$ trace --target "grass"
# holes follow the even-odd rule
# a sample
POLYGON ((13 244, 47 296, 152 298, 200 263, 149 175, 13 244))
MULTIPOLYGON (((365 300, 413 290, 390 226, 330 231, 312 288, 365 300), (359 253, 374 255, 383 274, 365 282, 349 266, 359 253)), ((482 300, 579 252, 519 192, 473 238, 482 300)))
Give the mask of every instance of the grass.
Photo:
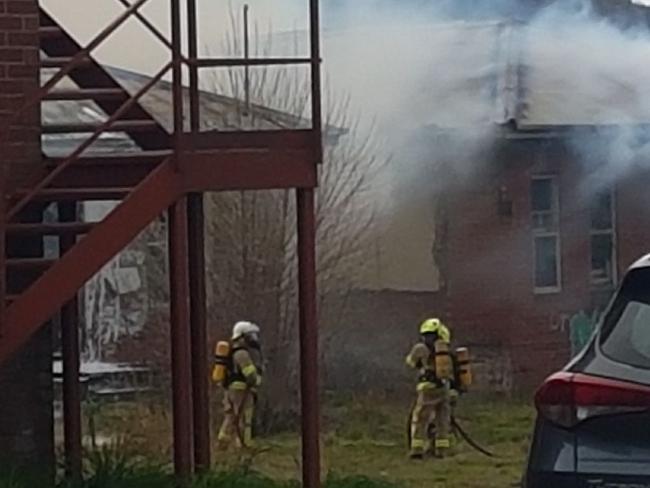
MULTIPOLYGON (((487 458, 460 441, 454 446, 454 457, 440 461, 432 460, 417 462, 407 459, 405 434, 408 406, 396 406, 369 399, 361 399, 351 405, 334 408, 336 421, 330 428, 324 439, 323 461, 325 471, 370 477, 410 488, 503 488, 517 484, 521 477, 531 431, 533 415, 532 409, 524 404, 501 401, 471 401, 461 405, 456 415, 462 426, 481 444, 498 454, 498 458, 487 458)), ((298 445, 294 437, 267 439, 265 443, 272 448, 259 455, 254 461, 254 466, 263 472, 278 478, 295 476, 298 445)))
MULTIPOLYGON (((322 442, 323 476, 325 488, 505 488, 517 484, 521 477, 533 419, 533 410, 523 402, 468 397, 459 404, 456 416, 465 429, 481 444, 498 454, 499 458, 486 458, 460 441, 454 447, 454 456, 444 460, 411 461, 407 458, 405 438, 409 400, 397 401, 391 398, 363 396, 355 398, 327 398, 323 414, 323 435, 322 442)), ((150 405, 107 405, 102 407, 96 418, 98 434, 113 435, 116 442, 110 447, 102 448, 88 456, 86 464, 86 482, 82 485, 61 485, 61 488, 172 488, 169 462, 171 456, 170 435, 171 417, 163 403, 155 402, 150 405)), ((293 432, 258 439, 255 452, 244 455, 215 453, 215 472, 195 481, 191 488, 297 488, 300 477, 300 449, 298 436, 293 432)), ((44 484, 22 483, 18 477, 0 476, 0 488, 25 488, 44 484)))
MULTIPOLYGON (((401 400, 372 396, 326 398, 324 411, 322 449, 324 477, 329 473, 354 477, 363 486, 361 480, 370 479, 411 488, 503 488, 517 483, 521 476, 533 421, 533 409, 524 402, 501 399, 474 398, 470 394, 460 402, 456 415, 463 427, 481 444, 498 454, 498 458, 490 459, 478 453, 461 441, 454 446, 454 457, 442 461, 432 460, 413 462, 406 458, 406 427, 410 399, 401 400)), ((132 448, 159 462, 166 462, 171 455, 169 430, 171 419, 165 408, 157 404, 151 407, 127 408, 120 406, 106 408, 98 424, 100 432, 109 429, 127 437, 132 448)), ((300 478, 300 448, 298 436, 294 433, 285 433, 258 440, 257 451, 244 458, 234 455, 215 454, 215 462, 218 468, 230 472, 244 466, 267 477, 284 482, 289 482, 300 478)))

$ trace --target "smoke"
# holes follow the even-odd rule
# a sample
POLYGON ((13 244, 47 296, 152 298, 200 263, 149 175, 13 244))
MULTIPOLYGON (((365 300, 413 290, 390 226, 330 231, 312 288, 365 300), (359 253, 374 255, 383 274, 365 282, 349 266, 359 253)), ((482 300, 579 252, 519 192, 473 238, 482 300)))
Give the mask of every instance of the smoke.
MULTIPOLYGON (((427 128, 433 132, 452 128, 456 142, 467 134, 466 152, 458 159, 468 159, 491 145, 498 126, 514 120, 521 129, 560 129, 568 134, 569 146, 588 172, 598 172, 600 181, 621 179, 639 165, 649 161, 650 139, 646 125, 650 120, 650 38, 643 9, 631 5, 603 11, 603 1, 595 6, 585 0, 546 2, 491 1, 429 2, 419 1, 360 0, 353 2, 326 2, 332 9, 324 34, 325 71, 328 82, 337 89, 350 92, 353 104, 366 119, 376 122, 381 140, 401 165, 399 172, 407 164, 396 155, 406 149, 410 157, 435 159, 433 147, 425 141, 420 147, 412 147, 414 132, 427 128)), ((408 183, 419 180, 415 173, 408 183)), ((461 165, 463 172, 472 168, 461 165)))
POLYGON ((607 20, 596 17, 592 10, 585 8, 568 16, 556 7, 544 11, 525 29, 524 50, 524 62, 529 70, 528 76, 524 75, 524 97, 526 105, 520 114, 524 124, 569 127, 569 145, 574 154, 583 164, 586 175, 583 191, 594 185, 608 185, 628 176, 632 170, 650 162, 650 133, 647 125, 650 120, 650 70, 646 61, 650 56, 650 36, 646 27, 630 27, 624 29, 607 20))
POLYGON ((360 0, 341 2, 323 1, 326 23, 323 35, 324 72, 328 87, 333 93, 349 92, 352 106, 369 125, 374 124, 378 142, 391 157, 392 165, 377 184, 376 198, 383 203, 382 221, 387 222, 382 239, 382 255, 402 268, 403 280, 399 277, 386 286, 393 287, 413 280, 430 255, 435 226, 433 212, 437 190, 459 178, 480 177, 486 166, 493 163, 492 154, 503 128, 514 121, 520 131, 546 129, 561 133, 565 138, 552 143, 560 146, 564 139, 574 159, 582 165, 584 176, 581 190, 586 194, 629 176, 637 166, 650 163, 650 135, 644 124, 650 120, 650 37, 641 8, 635 11, 619 2, 559 1, 472 1, 360 0), (418 242, 404 243, 403 236, 417 232, 418 242), (434 171, 444 164, 447 173, 434 171))

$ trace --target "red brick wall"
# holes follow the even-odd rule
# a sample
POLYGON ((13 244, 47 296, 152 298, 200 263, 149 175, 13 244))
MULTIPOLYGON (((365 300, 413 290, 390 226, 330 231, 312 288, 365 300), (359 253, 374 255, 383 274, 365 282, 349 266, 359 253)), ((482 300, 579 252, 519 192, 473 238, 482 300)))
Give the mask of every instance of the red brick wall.
POLYGON ((623 274, 627 268, 643 255, 650 253, 650 225, 648 225, 648 214, 650 207, 650 194, 648 187, 650 180, 650 171, 638 172, 620 182, 617 188, 617 230, 618 240, 617 247, 619 270, 619 277, 623 274))
MULTIPOLYGON (((39 334, 9 362, 0 366, 0 463, 11 462, 17 465, 34 464, 43 472, 46 466, 53 466, 52 392, 51 383, 51 335, 48 327, 39 334)), ((6 123, 14 112, 25 103, 26 99, 38 89, 38 6, 36 0, 0 0, 0 121, 6 123)), ((40 106, 36 104, 18 119, 12 119, 8 145, 2 148, 3 163, 9 164, 8 180, 4 186, 9 190, 13 189, 28 175, 41 165, 40 142, 40 106)), ((15 255, 40 255, 40 242, 12 242, 8 244, 9 252, 15 255)), ((26 277, 10 276, 8 285, 11 289, 26 277)))
MULTIPOLYGON (((450 324, 463 336, 477 343, 504 346, 511 356, 516 386, 527 388, 538 384, 547 374, 564 365, 569 358, 570 345, 568 325, 568 318, 581 309, 591 310, 593 298, 589 280, 590 264, 589 211, 581 167, 561 148, 521 143, 496 153, 480 174, 460 180, 449 186, 442 201, 446 227, 444 250, 447 311, 450 324), (536 174, 555 174, 558 178, 560 197, 560 229, 562 268, 562 289, 560 293, 538 295, 533 292, 533 242, 530 211, 530 191, 531 177, 536 174), (504 186, 512 203, 512 217, 500 216, 497 210, 498 190, 504 186)), ((650 197, 645 189, 650 179, 650 173, 646 178, 636 177, 620 184, 617 193, 618 264, 621 271, 642 254, 650 251, 650 227, 639 224, 641 216, 650 214, 650 197)))
MULTIPOLYGON (((38 37, 38 5, 36 0, 0 0, 0 119, 5 122, 15 113, 38 88, 38 68, 39 60, 38 37)), ((35 104, 18 119, 12 119, 11 129, 8 149, 3 149, 3 155, 7 155, 10 166, 8 188, 12 189, 27 176, 33 173, 41 165, 40 148, 40 104, 35 104)))

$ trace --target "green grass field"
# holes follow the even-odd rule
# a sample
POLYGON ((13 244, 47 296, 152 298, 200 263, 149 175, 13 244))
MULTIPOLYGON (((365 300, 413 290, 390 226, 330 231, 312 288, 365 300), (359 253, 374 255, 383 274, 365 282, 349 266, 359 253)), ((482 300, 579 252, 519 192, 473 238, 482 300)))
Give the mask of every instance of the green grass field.
MULTIPOLYGON (((383 482, 411 488, 503 488, 517 485, 521 477, 533 421, 533 409, 523 402, 500 399, 480 399, 469 396, 458 407, 457 418, 467 431, 481 444, 498 454, 498 458, 488 458, 476 452, 461 441, 455 445, 453 457, 443 460, 412 461, 407 458, 405 436, 409 399, 397 403, 382 398, 364 397, 327 400, 324 410, 322 449, 323 453, 323 476, 360 476, 383 482)), ((167 410, 161 407, 141 407, 110 405, 101 408, 98 418, 98 432, 103 436, 118 439, 130 452, 138 452, 146 458, 161 463, 167 462, 171 454, 169 431, 171 419, 167 410)), ((214 453, 216 469, 230 472, 245 468, 282 482, 299 479, 300 469, 299 439, 297 433, 286 433, 258 439, 255 453, 244 455, 214 453)))

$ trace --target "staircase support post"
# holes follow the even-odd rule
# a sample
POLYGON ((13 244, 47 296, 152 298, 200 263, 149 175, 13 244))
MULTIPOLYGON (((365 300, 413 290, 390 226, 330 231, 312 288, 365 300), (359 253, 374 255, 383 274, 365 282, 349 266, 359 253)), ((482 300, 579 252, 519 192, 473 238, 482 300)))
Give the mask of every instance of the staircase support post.
MULTIPOLYGON (((192 349, 194 444, 195 465, 198 472, 210 469, 211 460, 210 410, 208 376, 206 305, 205 258, 204 204, 202 193, 193 193, 188 196, 189 258, 190 299, 190 319, 192 338, 192 349)), ((200 114, 198 88, 198 67, 194 62, 189 68, 190 129, 193 134, 198 133, 200 128, 200 114)), ((195 61, 198 55, 197 0, 188 0, 188 52, 190 60, 195 61)))
MULTIPOLYGON (((80 366, 78 297, 74 296, 61 310, 61 341, 63 372, 63 411, 64 435, 65 474, 68 479, 79 480, 82 475, 82 429, 81 394, 79 378, 80 366)), ((76 201, 59 205, 59 221, 64 222, 73 222, 77 221, 76 201)), ((75 238, 72 234, 60 237, 60 254, 67 252, 75 244, 75 238)))
POLYGON ((174 453, 175 472, 180 480, 186 480, 192 475, 192 384, 191 339, 189 323, 189 289, 187 205, 184 196, 170 207, 168 235, 169 241, 169 261, 171 332, 172 378, 174 453))
POLYGON ((182 71, 182 49, 181 4, 181 0, 170 0, 171 12, 170 11, 171 26, 172 62, 172 100, 173 122, 173 133, 172 138, 176 157, 174 161, 177 171, 180 170, 182 147, 182 138, 184 130, 182 71))
POLYGON ((198 55, 198 29, 197 25, 198 21, 197 0, 188 0, 187 8, 188 26, 188 52, 190 64, 189 69, 189 85, 190 127, 193 134, 197 133, 200 128, 200 103, 198 90, 199 78, 198 67, 196 63, 198 55))
POLYGON ((318 338, 316 298, 316 257, 315 250, 316 242, 314 189, 297 189, 297 198, 299 281, 300 352, 302 434, 303 488, 319 488, 320 484, 319 402, 318 338))
MULTIPOLYGON (((7 192, 6 188, 7 162, 0 163, 0 332, 5 325, 7 301, 8 296, 7 289, 7 278, 6 259, 7 255, 6 242, 6 196, 7 192)), ((6 147, 0 143, 0 150, 5 151, 6 147)))
POLYGON ((190 304, 190 317, 192 360, 193 413, 194 429, 194 451, 195 463, 197 471, 209 470, 211 461, 210 444, 210 426, 207 336, 206 310, 205 253, 204 211, 203 194, 199 193, 193 193, 188 196, 187 212, 188 216, 190 304))
POLYGON ((63 307, 61 313, 61 334, 63 369, 63 405, 64 439, 65 472, 67 479, 81 480, 82 470, 82 443, 81 394, 79 380, 79 362, 78 301, 75 297, 63 307))

